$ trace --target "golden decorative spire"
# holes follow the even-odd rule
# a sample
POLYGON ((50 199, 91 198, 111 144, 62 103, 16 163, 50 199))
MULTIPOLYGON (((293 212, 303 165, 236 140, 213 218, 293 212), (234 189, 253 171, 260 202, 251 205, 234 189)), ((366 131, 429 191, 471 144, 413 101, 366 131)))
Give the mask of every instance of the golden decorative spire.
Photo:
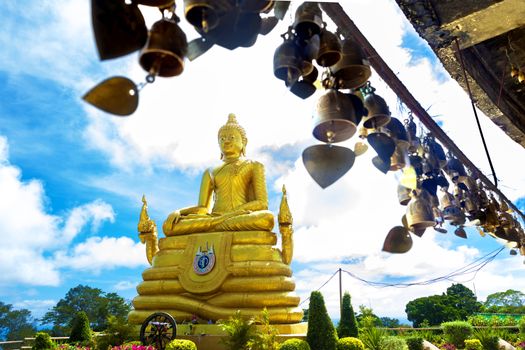
POLYGON ((292 215, 288 205, 286 191, 285 185, 283 185, 282 190, 282 197, 280 205, 280 207, 278 215, 278 221, 279 225, 292 225, 293 221, 292 215))

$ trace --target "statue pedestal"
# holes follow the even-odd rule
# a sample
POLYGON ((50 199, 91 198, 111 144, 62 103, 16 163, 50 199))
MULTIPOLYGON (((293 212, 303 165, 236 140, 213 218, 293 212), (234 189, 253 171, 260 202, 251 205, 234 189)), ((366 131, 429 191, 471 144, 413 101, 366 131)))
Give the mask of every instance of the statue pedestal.
POLYGON ((136 288, 139 294, 133 301, 134 310, 129 314, 129 323, 140 324, 150 315, 158 311, 166 312, 172 315, 178 323, 191 321, 195 315, 200 319, 216 321, 222 319, 227 319, 238 310, 244 316, 259 316, 265 307, 268 311, 271 324, 297 324, 302 318, 302 310, 298 308, 299 298, 294 292, 295 284, 291 278, 292 272, 290 266, 284 263, 281 251, 274 246, 277 240, 275 233, 268 231, 227 231, 223 232, 198 233, 160 238, 158 253, 154 256, 152 267, 143 272, 143 282, 136 288))

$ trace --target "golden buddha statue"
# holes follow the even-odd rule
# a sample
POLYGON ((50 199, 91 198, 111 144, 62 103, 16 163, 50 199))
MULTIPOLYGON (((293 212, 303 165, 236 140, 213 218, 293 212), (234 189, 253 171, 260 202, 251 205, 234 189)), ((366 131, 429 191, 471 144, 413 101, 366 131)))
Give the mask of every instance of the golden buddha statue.
POLYGON ((134 310, 129 314, 129 321, 137 325, 154 312, 161 311, 171 314, 178 322, 189 321, 196 316, 204 320, 226 319, 238 310, 246 317, 259 316, 264 308, 268 309, 271 324, 291 324, 299 322, 302 317, 302 310, 298 308, 299 297, 294 294, 295 284, 291 278, 292 272, 290 266, 293 248, 292 217, 288 207, 284 188, 278 219, 282 242, 282 251, 274 246, 277 241, 276 234, 271 231, 274 225, 274 216, 268 209, 268 201, 263 164, 244 158, 247 141, 244 129, 238 124, 234 115, 230 113, 227 123, 219 129, 218 138, 223 164, 213 169, 205 170, 201 183, 198 205, 177 210, 169 214, 162 227, 166 237, 156 241, 156 224, 148 217, 145 197, 138 227, 140 240, 146 244, 147 256, 152 266, 143 272, 143 282, 137 287, 138 295, 133 301, 134 310))

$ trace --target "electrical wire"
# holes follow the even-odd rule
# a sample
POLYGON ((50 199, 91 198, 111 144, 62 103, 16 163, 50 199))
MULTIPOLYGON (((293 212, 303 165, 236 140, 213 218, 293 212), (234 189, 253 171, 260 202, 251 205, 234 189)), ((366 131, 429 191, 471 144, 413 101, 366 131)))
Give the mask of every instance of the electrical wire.
MULTIPOLYGON (((465 275, 472 274, 474 275, 469 279, 462 282, 464 283, 474 280, 478 272, 489 263, 493 261, 506 247, 502 247, 497 249, 496 249, 466 265, 451 272, 445 275, 427 280, 408 283, 395 283, 372 281, 363 278, 349 271, 341 269, 341 271, 346 273, 351 277, 367 285, 378 288, 392 287, 401 288, 406 288, 414 286, 420 286, 432 284, 447 280, 451 280, 455 282, 453 278, 465 275)), ((326 284, 330 282, 339 271, 338 268, 316 291, 321 290, 326 284)), ((298 305, 300 306, 311 298, 309 296, 298 305)))

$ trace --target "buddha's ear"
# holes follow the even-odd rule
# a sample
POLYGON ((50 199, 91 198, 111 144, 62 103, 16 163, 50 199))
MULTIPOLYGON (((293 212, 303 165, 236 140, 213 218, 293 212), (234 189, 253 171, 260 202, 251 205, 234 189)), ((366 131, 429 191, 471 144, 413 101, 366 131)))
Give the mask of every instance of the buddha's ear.
POLYGON ((241 155, 245 157, 246 155, 246 146, 243 146, 242 150, 241 148, 241 155))
POLYGON ((225 159, 224 158, 224 156, 221 152, 220 159, 221 160, 225 159))

